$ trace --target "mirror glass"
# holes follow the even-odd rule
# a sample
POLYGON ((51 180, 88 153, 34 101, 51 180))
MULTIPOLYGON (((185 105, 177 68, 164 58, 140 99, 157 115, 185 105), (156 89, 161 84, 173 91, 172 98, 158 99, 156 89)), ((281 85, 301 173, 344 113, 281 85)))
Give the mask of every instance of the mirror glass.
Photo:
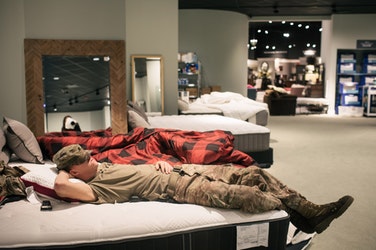
POLYGON ((143 108, 147 115, 151 116, 158 115, 163 115, 164 111, 164 105, 163 90, 164 86, 163 67, 163 60, 162 56, 144 55, 131 55, 132 77, 132 98, 133 102, 136 102, 139 106, 143 108))
POLYGON ((42 56, 43 67, 44 104, 46 127, 46 132, 60 131, 63 125, 62 122, 65 116, 69 115, 79 123, 81 130, 86 131, 109 128, 111 126, 110 115, 110 95, 109 66, 110 56, 42 56))
MULTIPOLYGON (((99 96, 109 90, 109 95, 105 96, 110 99, 111 106, 105 106, 109 109, 108 114, 113 134, 128 133, 126 112, 127 104, 126 99, 125 70, 125 42, 121 40, 57 40, 35 39, 24 39, 25 68, 26 105, 27 113, 27 125, 35 136, 42 136, 46 131, 45 106, 45 97, 43 79, 43 65, 42 61, 49 56, 65 57, 71 60, 75 57, 109 57, 109 81, 105 79, 103 85, 95 88, 95 95, 98 87, 99 96)), ((96 123, 103 122, 103 119, 91 119, 89 123, 96 123)), ((73 103, 76 103, 76 98, 72 99, 68 97, 68 107, 71 100, 73 109, 73 103)), ((85 71, 80 66, 76 65, 75 71, 85 71)), ((79 97, 77 92, 77 103, 84 100, 83 96, 79 97)), ((82 95, 94 90, 87 89, 87 92, 82 92, 82 95)), ((62 119, 59 122, 59 129, 61 129, 62 123, 62 119)), ((70 87, 74 86, 75 82, 73 82, 68 85, 70 87)), ((56 100, 56 109, 60 108, 56 100)), ((57 90, 61 92, 61 86, 57 90)), ((53 114, 48 111, 47 114, 53 114)), ((83 82, 82 78, 79 83, 83 82)), ((47 103, 46 105, 52 105, 47 103)))

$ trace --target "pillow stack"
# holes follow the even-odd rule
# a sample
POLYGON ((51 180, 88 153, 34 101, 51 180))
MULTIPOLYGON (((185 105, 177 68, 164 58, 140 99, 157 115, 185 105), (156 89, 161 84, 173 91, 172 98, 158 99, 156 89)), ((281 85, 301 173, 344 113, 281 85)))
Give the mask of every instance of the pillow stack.
POLYGON ((13 153, 22 160, 26 162, 32 163, 43 164, 43 155, 40 148, 38 143, 34 135, 27 126, 20 122, 3 116, 3 127, 0 131, 0 160, 4 161, 5 163, 9 163, 10 155, 13 153))
POLYGON ((128 126, 132 129, 136 128, 137 127, 150 128, 151 125, 149 123, 148 118, 144 110, 136 103, 129 101, 128 100, 127 106, 128 122, 128 126))

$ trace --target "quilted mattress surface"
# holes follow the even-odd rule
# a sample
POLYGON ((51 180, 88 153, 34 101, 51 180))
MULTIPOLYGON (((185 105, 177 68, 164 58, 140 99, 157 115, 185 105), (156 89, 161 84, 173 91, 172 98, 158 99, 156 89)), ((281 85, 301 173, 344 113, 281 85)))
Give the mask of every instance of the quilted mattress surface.
POLYGON ((202 131, 221 130, 229 131, 235 136, 234 145, 235 148, 244 152, 256 152, 266 150, 269 148, 270 134, 270 130, 266 127, 244 121, 234 118, 217 115, 168 115, 162 116, 148 117, 150 125, 155 128, 168 128, 186 130, 202 131))
MULTIPOLYGON (((124 241, 132 239, 141 239, 182 233, 183 232, 221 227, 227 225, 258 222, 269 222, 288 218, 286 211, 274 211, 258 214, 250 214, 235 210, 218 209, 188 204, 181 204, 161 202, 134 202, 98 205, 75 202, 71 203, 49 198, 53 206, 52 211, 40 211, 40 203, 23 200, 6 203, 0 210, 0 248, 8 248, 54 246, 66 246, 90 243, 95 244, 112 241, 124 241)), ((27 163, 23 166, 36 173, 34 181, 40 182, 39 178, 48 179, 52 174, 50 162, 44 165, 27 163), (44 166, 47 172, 43 174, 41 170, 44 166)))

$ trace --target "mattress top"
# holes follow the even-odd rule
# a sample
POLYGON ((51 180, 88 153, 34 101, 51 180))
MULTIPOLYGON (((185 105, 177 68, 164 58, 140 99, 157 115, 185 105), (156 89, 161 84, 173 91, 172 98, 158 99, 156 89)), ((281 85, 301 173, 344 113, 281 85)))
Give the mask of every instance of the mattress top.
POLYGON ((218 115, 211 115, 168 115, 162 116, 148 117, 149 122, 152 127, 157 128, 165 128, 185 130, 203 131, 220 130, 229 131, 235 135, 245 134, 260 133, 270 133, 270 130, 266 127, 257 125, 252 123, 229 117, 218 115))
MULTIPOLYGON (((0 220, 3 225, 0 229, 0 248, 32 247, 73 245, 89 243, 99 243, 109 241, 118 241, 176 234, 194 230, 215 228, 225 225, 233 225, 254 222, 267 222, 288 218, 286 211, 271 211, 259 214, 251 214, 242 212, 238 210, 212 208, 189 204, 180 204, 160 202, 134 202, 111 204, 102 204, 70 203, 49 198, 53 206, 52 211, 40 211, 40 203, 32 203, 26 200, 7 203, 0 210, 0 220)), ((28 163, 22 165, 32 171, 36 164, 39 171, 45 165, 28 163)), ((46 165, 46 171, 50 170, 52 163, 46 165)))

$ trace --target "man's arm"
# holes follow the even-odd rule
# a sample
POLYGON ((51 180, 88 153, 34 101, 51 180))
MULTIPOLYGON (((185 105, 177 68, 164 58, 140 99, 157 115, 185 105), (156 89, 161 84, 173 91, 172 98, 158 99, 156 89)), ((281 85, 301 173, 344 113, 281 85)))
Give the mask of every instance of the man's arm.
POLYGON ((92 202, 97 200, 97 198, 95 194, 89 185, 83 182, 75 183, 69 181, 70 175, 65 171, 60 171, 55 180, 54 187, 54 189, 57 195, 63 198, 68 198, 82 201, 87 202, 92 202))

